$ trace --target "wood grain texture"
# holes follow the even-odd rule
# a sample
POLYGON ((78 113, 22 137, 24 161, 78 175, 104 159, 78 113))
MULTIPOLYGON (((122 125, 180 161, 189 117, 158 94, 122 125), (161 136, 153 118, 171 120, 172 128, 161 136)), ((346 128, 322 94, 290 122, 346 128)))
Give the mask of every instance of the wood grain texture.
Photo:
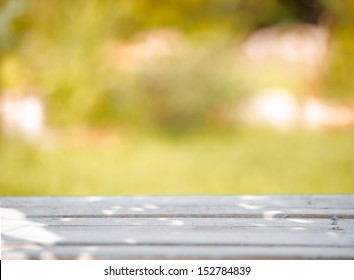
POLYGON ((128 196, 74 197, 1 197, 2 247, 2 258, 9 259, 140 259, 291 259, 354 259, 354 195, 269 195, 265 196, 128 196))

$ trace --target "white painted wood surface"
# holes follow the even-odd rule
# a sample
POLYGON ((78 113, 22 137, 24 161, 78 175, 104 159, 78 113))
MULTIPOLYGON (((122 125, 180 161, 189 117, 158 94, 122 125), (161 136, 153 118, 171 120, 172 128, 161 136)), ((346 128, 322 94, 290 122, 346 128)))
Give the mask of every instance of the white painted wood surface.
POLYGON ((2 259, 8 259, 234 259, 354 259, 354 195, 268 195, 264 196, 111 196, 89 197, 1 197, 1 217, 2 259))

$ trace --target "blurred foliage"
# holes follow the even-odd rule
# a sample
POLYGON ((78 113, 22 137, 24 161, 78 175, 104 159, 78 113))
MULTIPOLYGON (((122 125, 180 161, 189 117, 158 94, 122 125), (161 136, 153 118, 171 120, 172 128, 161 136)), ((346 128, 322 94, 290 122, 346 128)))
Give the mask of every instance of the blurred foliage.
POLYGON ((194 128, 218 125, 217 119, 224 114, 228 104, 237 104, 244 94, 251 91, 255 85, 249 82, 251 73, 242 73, 242 66, 231 65, 233 46, 256 28, 276 23, 306 21, 317 22, 323 14, 328 16, 332 33, 333 50, 330 56, 330 64, 326 67, 323 88, 327 95, 339 98, 352 98, 354 82, 349 78, 354 66, 354 42, 352 34, 354 7, 351 1, 333 1, 271 0, 267 1, 249 0, 163 0, 118 1, 110 0, 64 0, 55 2, 46 0, 0 0, 0 89, 13 88, 23 90, 30 88, 38 91, 46 102, 49 123, 57 125, 81 123, 101 124, 124 123, 133 125, 156 126, 164 129, 188 130, 194 128), (110 44, 131 40, 140 32, 160 28, 171 28, 181 33, 192 46, 168 59, 157 59, 155 64, 147 64, 138 71, 121 71, 114 68, 114 57, 108 63, 104 53, 110 44))
POLYGON ((343 99, 352 102, 354 101, 354 81, 350 78, 354 70, 354 40, 352 35, 352 31, 354 26, 354 2, 346 0, 338 2, 335 2, 328 0, 323 1, 328 5, 328 9, 332 12, 331 25, 332 32, 331 45, 331 51, 329 55, 330 62, 326 70, 324 86, 324 93, 328 96, 334 99, 343 99))
POLYGON ((136 81, 131 89, 125 94, 135 93, 136 99, 142 101, 141 108, 145 119, 167 131, 177 131, 186 130, 218 125, 222 118, 226 118, 223 114, 226 108, 231 105, 242 93, 242 89, 246 90, 246 85, 241 84, 242 80, 239 78, 241 74, 230 61, 230 56, 221 54, 215 57, 215 50, 197 48, 172 58, 166 59, 159 62, 158 66, 154 65, 145 67, 136 74, 136 81))
POLYGON ((11 1, 0 1, 0 55, 14 47, 19 41, 22 32, 25 28, 26 24, 25 16, 26 10, 25 1, 19 0, 15 0, 11 1))

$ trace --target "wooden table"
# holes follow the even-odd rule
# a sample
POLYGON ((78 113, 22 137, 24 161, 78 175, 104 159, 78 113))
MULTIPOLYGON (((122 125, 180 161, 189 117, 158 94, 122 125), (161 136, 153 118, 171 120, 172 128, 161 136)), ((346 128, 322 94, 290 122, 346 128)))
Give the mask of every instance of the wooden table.
POLYGON ((89 197, 1 197, 1 205, 2 259, 8 259, 354 259, 354 195, 267 195, 265 196, 111 196, 89 197))

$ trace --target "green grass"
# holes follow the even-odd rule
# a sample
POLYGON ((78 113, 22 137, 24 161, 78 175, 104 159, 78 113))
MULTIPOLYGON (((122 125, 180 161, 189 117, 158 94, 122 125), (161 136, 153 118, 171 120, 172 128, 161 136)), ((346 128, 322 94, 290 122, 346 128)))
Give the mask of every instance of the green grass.
POLYGON ((38 148, 17 143, 0 142, 0 195, 91 195, 102 194, 106 195, 147 194, 269 194, 354 193, 354 159, 353 132, 322 133, 306 133, 302 132, 279 134, 263 131, 241 130, 231 134, 200 134, 192 136, 169 138, 158 136, 139 136, 127 138, 121 145, 93 146, 77 146, 61 144, 54 148, 38 148))

